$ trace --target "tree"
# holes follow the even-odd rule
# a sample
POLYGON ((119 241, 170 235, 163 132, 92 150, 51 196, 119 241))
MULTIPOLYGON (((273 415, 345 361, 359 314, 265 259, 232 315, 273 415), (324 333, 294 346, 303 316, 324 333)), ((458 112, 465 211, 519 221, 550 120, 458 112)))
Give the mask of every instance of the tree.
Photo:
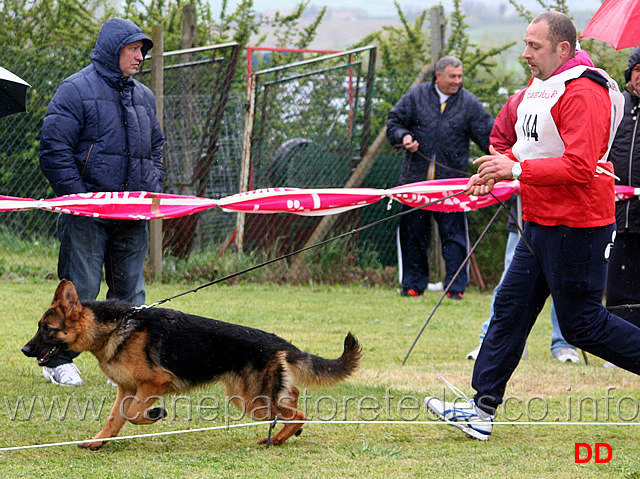
POLYGON ((101 24, 103 20, 116 14, 108 0, 89 0, 85 3, 78 0, 0 0, 0 43, 4 46, 12 46, 26 48, 65 47, 72 46, 79 49, 84 49, 93 45, 101 24), (91 12, 103 12, 102 16, 98 16, 91 12))

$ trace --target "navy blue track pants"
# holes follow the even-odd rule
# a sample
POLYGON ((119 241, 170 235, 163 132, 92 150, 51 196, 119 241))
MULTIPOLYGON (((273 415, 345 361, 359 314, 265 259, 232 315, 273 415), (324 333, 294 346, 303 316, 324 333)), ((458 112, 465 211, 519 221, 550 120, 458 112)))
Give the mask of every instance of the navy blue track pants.
MULTIPOLYGON (((428 251, 432 235, 431 220, 432 215, 437 223, 442 246, 442 255, 445 262, 446 270, 444 285, 448 285, 468 254, 468 230, 466 213, 452 213, 436 212, 425 210, 417 210, 400 217, 398 232, 399 239, 398 243, 402 287, 406 290, 413 289, 421 294, 427 287, 429 276, 428 251)), ((450 291, 464 292, 468 281, 468 264, 461 272, 451 286, 450 291)), ((403 205, 403 211, 410 209, 407 205, 403 205)))
POLYGON ((475 364, 472 385, 477 392, 475 402, 485 411, 492 412, 502 401, 507 383, 520 360, 529 334, 549 294, 553 297, 561 331, 568 343, 640 375, 640 328, 608 312, 602 303, 607 276, 608 260, 616 225, 594 228, 571 228, 564 226, 549 227, 527 222, 524 229, 524 238, 533 250, 533 255, 521 237, 512 261, 496 298, 494 319, 491 323, 475 364))

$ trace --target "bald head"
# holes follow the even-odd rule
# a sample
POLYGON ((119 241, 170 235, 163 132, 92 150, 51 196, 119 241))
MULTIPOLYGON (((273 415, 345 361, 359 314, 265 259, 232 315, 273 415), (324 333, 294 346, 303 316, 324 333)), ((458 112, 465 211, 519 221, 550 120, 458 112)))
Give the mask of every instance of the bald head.
POLYGON ((577 31, 571 19, 563 13, 553 11, 549 11, 543 13, 534 19, 530 24, 536 24, 540 22, 544 22, 547 24, 549 32, 549 39, 554 49, 562 42, 568 42, 570 47, 569 52, 571 57, 575 56, 575 53, 577 41, 577 31))

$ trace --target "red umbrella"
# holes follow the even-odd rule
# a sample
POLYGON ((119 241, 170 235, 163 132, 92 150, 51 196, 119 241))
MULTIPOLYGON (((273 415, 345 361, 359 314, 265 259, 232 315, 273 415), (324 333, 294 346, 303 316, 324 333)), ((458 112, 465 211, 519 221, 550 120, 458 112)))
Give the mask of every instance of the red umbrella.
POLYGON ((601 40, 611 45, 614 49, 618 50, 631 47, 635 47, 640 45, 640 0, 606 0, 596 12, 580 36, 580 38, 591 38, 601 40))

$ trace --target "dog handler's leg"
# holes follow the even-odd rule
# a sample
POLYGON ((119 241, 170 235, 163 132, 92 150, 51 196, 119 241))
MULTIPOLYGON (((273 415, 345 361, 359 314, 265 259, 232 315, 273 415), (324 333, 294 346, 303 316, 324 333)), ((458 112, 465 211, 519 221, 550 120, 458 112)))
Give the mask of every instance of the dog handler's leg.
MULTIPOLYGON (((126 390, 119 384, 117 396, 109 416, 107 422, 103 428, 93 439, 99 439, 117 436, 126 421, 122 413, 122 402, 125 397, 131 396, 136 392, 126 390)), ((104 441, 98 441, 94 442, 78 444, 80 448, 88 448, 95 451, 104 445, 104 441)))

